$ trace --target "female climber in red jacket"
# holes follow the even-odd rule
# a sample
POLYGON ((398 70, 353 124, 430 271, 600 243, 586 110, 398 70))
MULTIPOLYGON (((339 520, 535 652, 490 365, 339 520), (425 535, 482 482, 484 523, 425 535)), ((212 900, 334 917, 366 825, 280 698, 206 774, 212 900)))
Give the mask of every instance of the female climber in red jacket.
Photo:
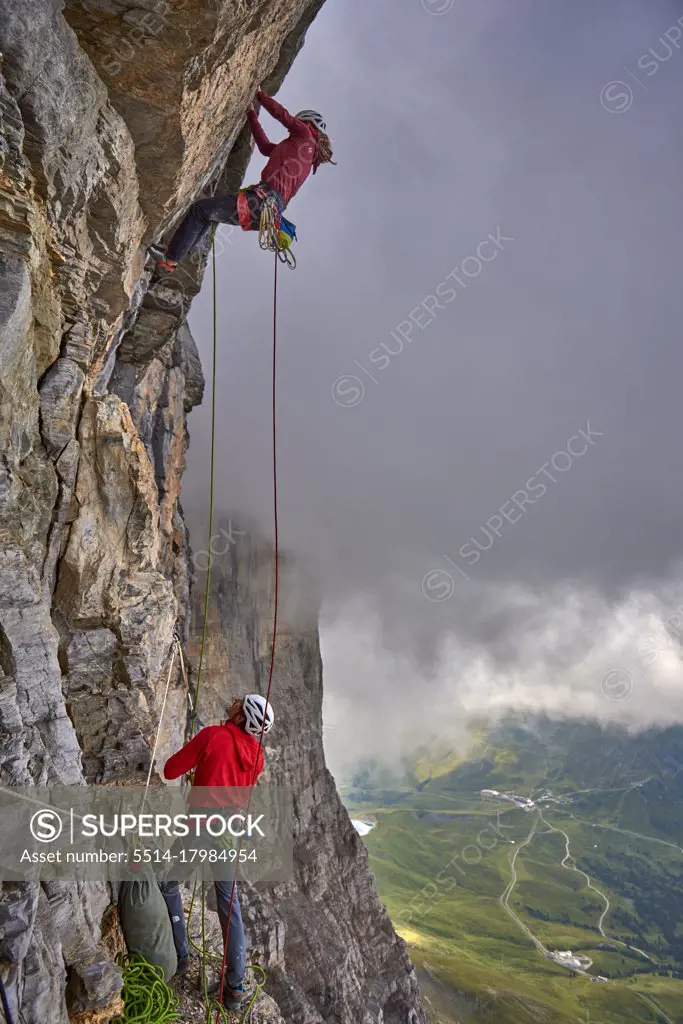
POLYGON ((258 229, 263 202, 269 197, 276 205, 280 216, 312 171, 314 175, 321 164, 334 163, 331 143, 326 131, 326 125, 320 114, 313 110, 303 110, 293 116, 273 98, 259 90, 255 99, 289 131, 288 138, 276 144, 269 140, 260 124, 256 110, 252 107, 247 114, 253 137, 261 153, 269 158, 261 176, 259 185, 240 194, 205 198, 196 202, 191 206, 168 246, 150 246, 149 253, 158 260, 158 267, 171 273, 182 258, 202 241, 212 223, 228 223, 241 226, 245 231, 258 229))
MULTIPOLYGON (((227 722, 204 728, 180 750, 169 758, 164 767, 164 779, 174 780, 194 769, 193 786, 189 803, 197 806, 211 806, 209 787, 249 787, 253 785, 263 768, 264 760, 260 738, 272 728, 274 717, 271 705, 261 695, 253 693, 235 701, 229 709, 227 722), (198 794, 198 799, 192 800, 193 791, 198 794)), ((226 984, 222 1003, 231 1010, 238 1010, 244 997, 243 983, 246 967, 246 952, 244 931, 236 886, 230 907, 233 882, 215 880, 218 914, 227 948, 226 963, 226 984)), ((189 969, 189 942, 178 881, 168 881, 159 884, 169 911, 178 960, 178 975, 185 975, 189 969)))

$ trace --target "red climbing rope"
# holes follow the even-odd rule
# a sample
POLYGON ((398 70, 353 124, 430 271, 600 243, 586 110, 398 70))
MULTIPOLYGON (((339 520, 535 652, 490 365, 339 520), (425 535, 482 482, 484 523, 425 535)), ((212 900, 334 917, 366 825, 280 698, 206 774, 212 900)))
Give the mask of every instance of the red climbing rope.
MULTIPOLYGON (((277 342, 277 313, 278 251, 275 250, 275 260, 273 310, 272 386, 272 424, 274 531, 274 542, 275 562, 273 631, 266 701, 269 705, 273 679, 278 621, 279 601, 279 532, 278 509, 277 464, 276 370, 277 342)), ((235 894, 239 856, 243 843, 243 835, 239 840, 237 855, 235 859, 235 872, 233 877, 225 935, 220 984, 219 1003, 222 1004, 224 991, 229 931, 235 894)), ((258 769, 259 754, 262 749, 266 719, 264 715, 259 741, 259 748, 249 789, 249 796, 246 811, 249 812, 258 769)), ((215 1024, 219 1024, 221 1012, 220 1006, 216 1011, 215 1024)))

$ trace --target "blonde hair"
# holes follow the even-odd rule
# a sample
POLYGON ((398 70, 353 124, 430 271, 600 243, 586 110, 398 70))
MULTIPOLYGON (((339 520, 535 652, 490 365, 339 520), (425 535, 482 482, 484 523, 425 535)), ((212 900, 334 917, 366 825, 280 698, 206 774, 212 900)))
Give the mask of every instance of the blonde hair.
POLYGON ((317 142, 316 165, 328 163, 336 165, 336 161, 334 161, 331 141, 329 137, 324 131, 317 129, 318 138, 317 142))

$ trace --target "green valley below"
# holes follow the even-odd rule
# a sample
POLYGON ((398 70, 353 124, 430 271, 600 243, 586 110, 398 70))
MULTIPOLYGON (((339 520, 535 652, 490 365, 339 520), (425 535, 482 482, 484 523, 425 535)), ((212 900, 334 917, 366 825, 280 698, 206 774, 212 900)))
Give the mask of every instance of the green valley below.
POLYGON ((358 769, 343 795, 351 816, 377 824, 364 838, 381 897, 416 966, 434 1024, 570 1024, 683 1024, 683 729, 654 730, 636 735, 587 723, 567 723, 520 716, 492 728, 479 727, 466 754, 441 749, 420 751, 398 773, 369 762, 358 769))

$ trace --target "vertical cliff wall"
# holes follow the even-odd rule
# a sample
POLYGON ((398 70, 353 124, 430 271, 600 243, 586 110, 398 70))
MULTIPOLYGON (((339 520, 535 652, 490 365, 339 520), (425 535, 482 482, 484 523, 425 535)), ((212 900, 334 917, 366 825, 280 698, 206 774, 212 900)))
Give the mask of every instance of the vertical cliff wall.
MULTIPOLYGON (((4 0, 0 29, 0 699, 0 781, 2 785, 134 781, 146 775, 175 631, 187 642, 191 615, 188 535, 179 498, 187 441, 186 415, 203 393, 202 371, 185 316, 204 272, 204 253, 166 286, 150 283, 143 247, 171 226, 201 191, 237 187, 251 152, 243 116, 257 83, 277 89, 323 0, 4 0)), ((413 973, 377 901, 364 856, 323 765, 320 726, 321 680, 315 621, 303 635, 290 634, 282 655, 282 730, 271 770, 294 784, 297 796, 300 859, 295 880, 280 890, 252 893, 252 940, 272 956, 271 993, 286 1019, 304 1022, 422 1021, 413 973), (376 932, 385 954, 379 972, 363 961, 362 935, 376 932)), ((0 897, 0 964, 19 1018, 25 1024, 112 1019, 121 981, 108 942, 110 893, 105 886, 4 885, 0 897)), ((230 664, 215 661, 216 676, 227 666, 231 681, 257 686, 261 678, 268 586, 254 583, 248 559, 234 564, 215 603, 230 664), (236 658, 249 635, 255 647, 252 662, 236 658)), ((179 678, 173 680, 162 738, 163 749, 181 742, 188 702, 179 678)))

